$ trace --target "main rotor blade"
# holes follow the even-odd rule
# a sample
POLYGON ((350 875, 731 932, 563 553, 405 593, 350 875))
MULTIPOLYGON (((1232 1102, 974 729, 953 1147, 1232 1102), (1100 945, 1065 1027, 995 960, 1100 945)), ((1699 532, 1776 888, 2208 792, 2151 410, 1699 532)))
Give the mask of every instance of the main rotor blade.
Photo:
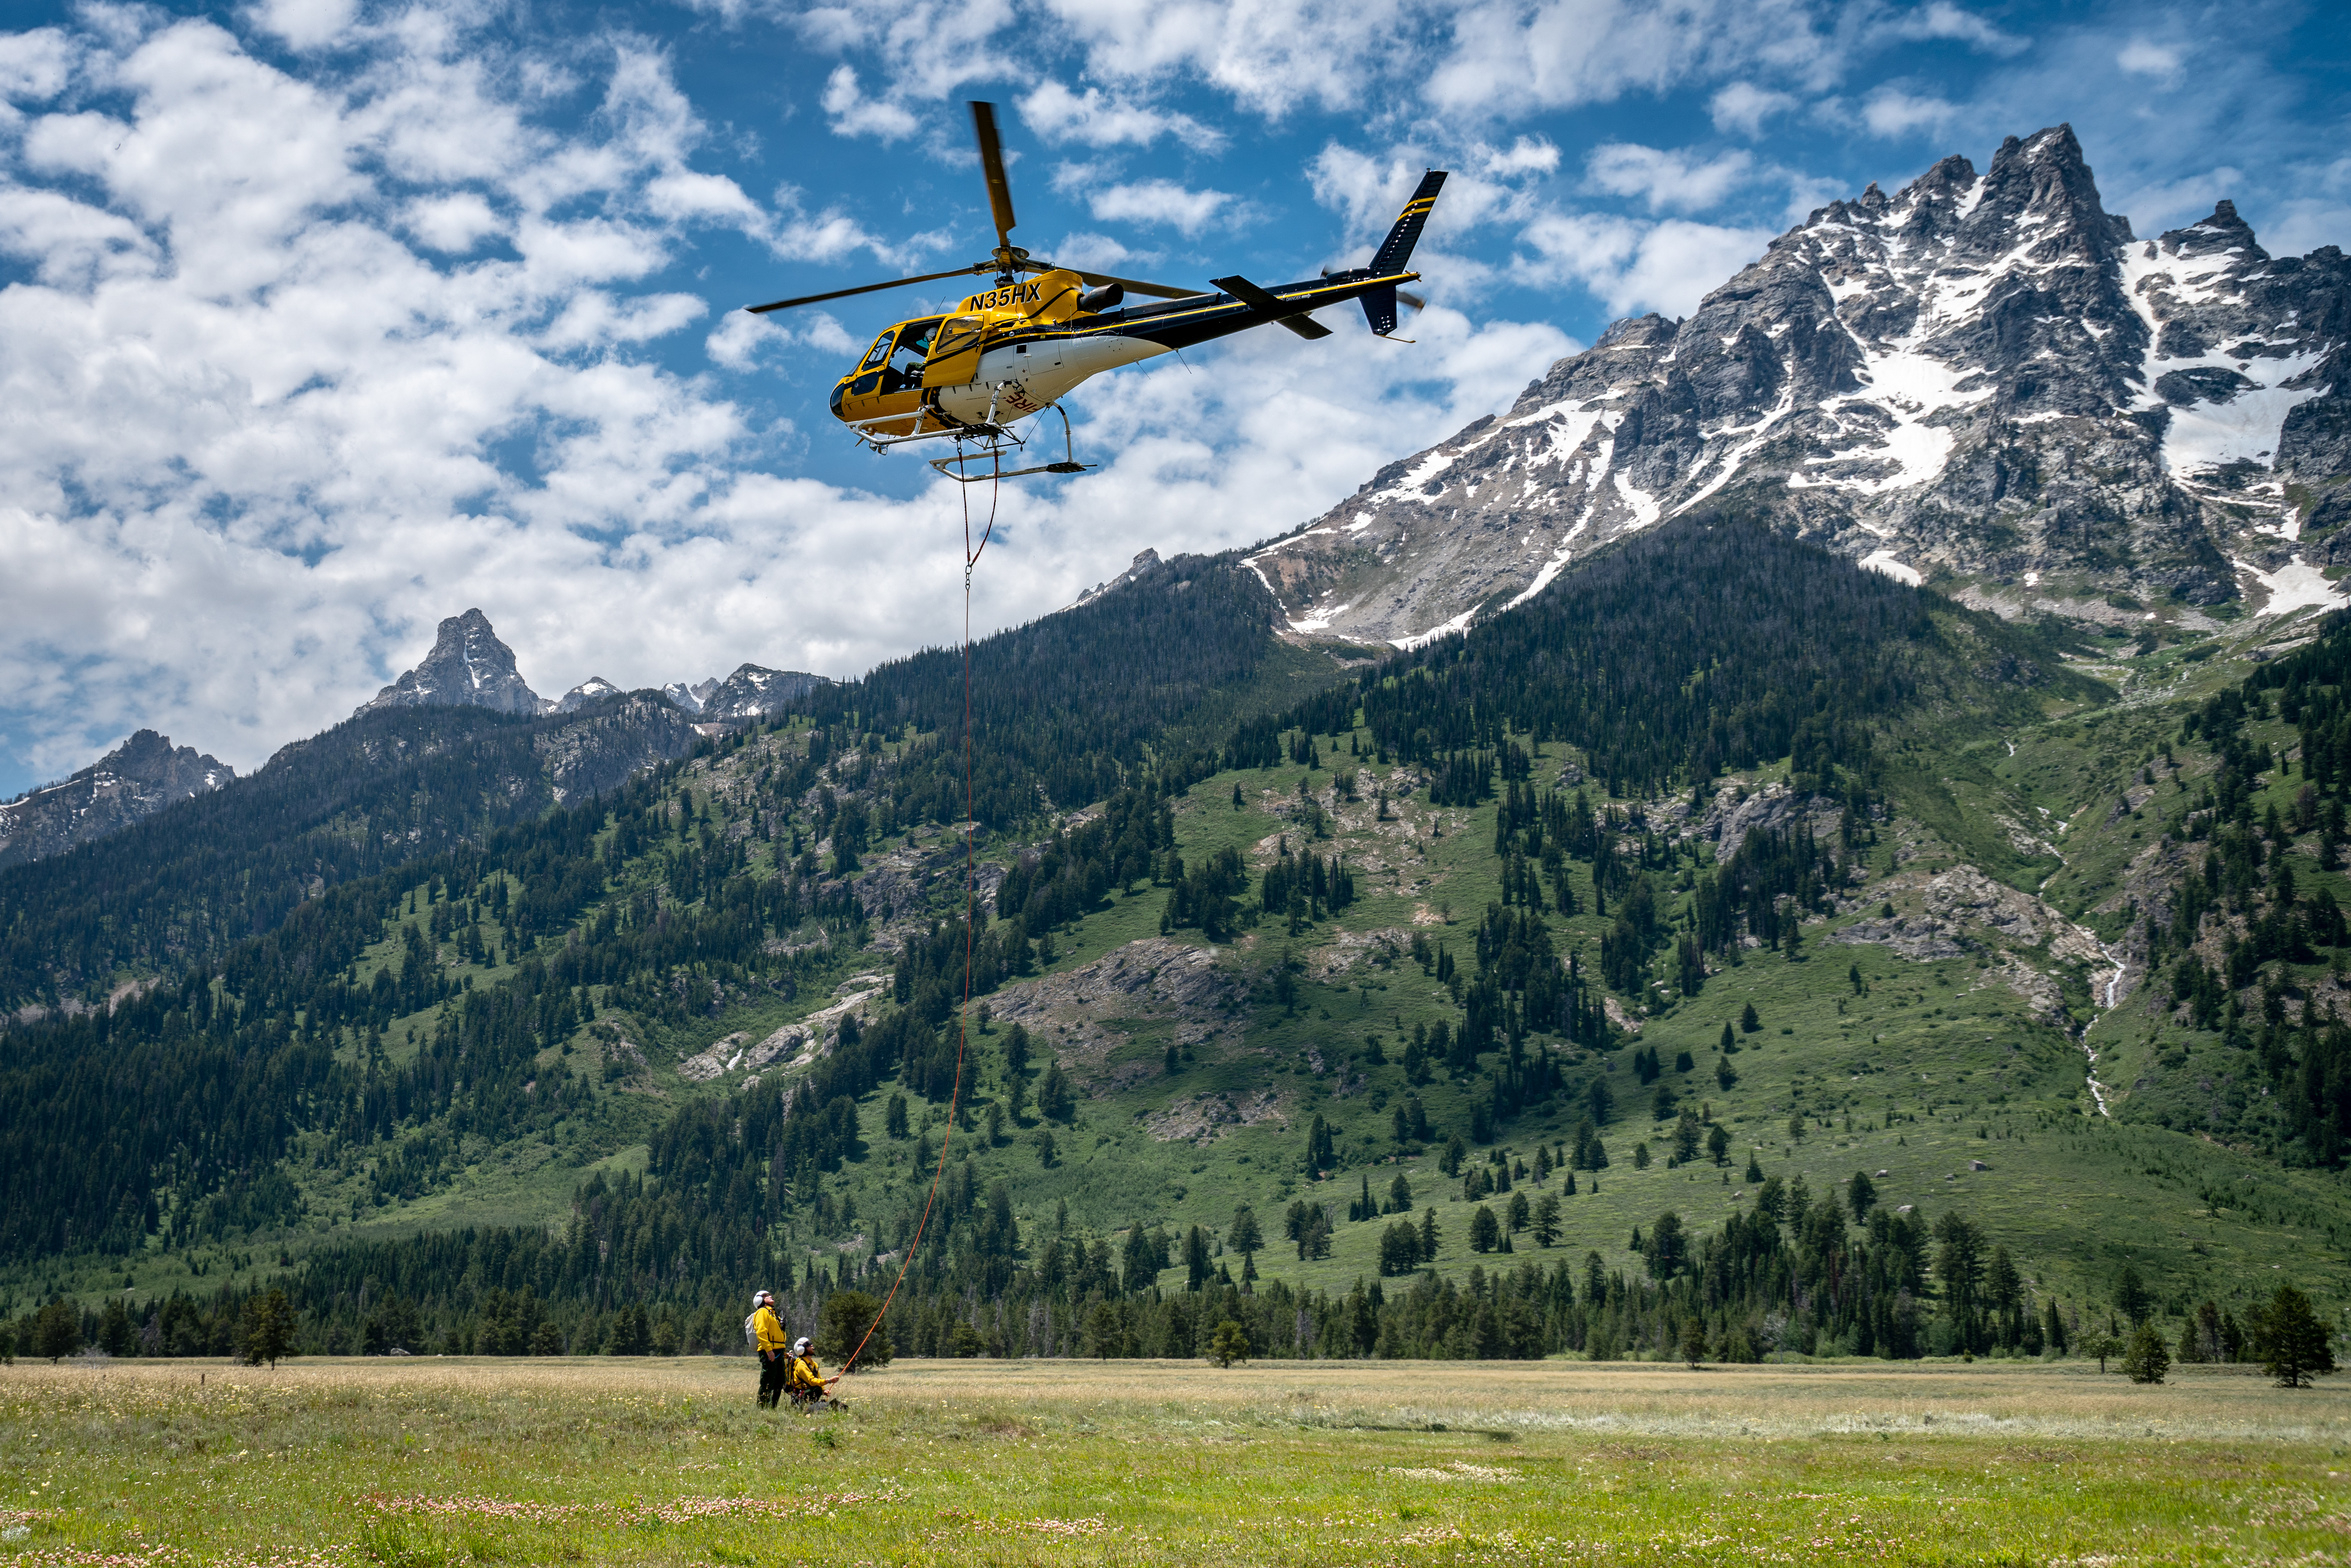
POLYGON ((745 308, 748 313, 761 314, 901 287, 993 270, 993 263, 979 263, 948 271, 903 278, 745 308))
POLYGON ((1215 291, 1201 287, 1180 287, 1141 281, 1086 271, 1078 271, 1077 275, 1087 283, 1099 287, 1115 283, 1130 292, 1167 299, 1180 299, 1211 295, 1215 291))
POLYGON ((1071 271, 1084 282, 1097 287, 1116 284, 1132 292, 1165 299, 1180 299, 1207 296, 1216 291, 1201 287, 1183 287, 1156 284, 1076 268, 1065 268, 1050 262, 1029 260, 1021 264, 1024 270, 1035 273, 1061 270, 1071 271))
POLYGON ((1000 144, 992 103, 974 99, 970 105, 980 157, 1000 246, 1009 246, 1009 233, 1017 223, 1001 155, 1000 144))

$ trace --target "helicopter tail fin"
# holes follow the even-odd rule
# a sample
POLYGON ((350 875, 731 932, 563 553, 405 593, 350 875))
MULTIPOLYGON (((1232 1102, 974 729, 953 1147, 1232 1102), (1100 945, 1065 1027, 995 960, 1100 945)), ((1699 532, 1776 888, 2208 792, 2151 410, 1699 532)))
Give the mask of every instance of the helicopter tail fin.
MULTIPOLYGON (((1404 271, 1447 176, 1446 171, 1431 170, 1426 172, 1373 259, 1369 270, 1375 276, 1404 271)), ((1398 317, 1398 293, 1393 283, 1372 290, 1360 298, 1372 333, 1387 337, 1396 330, 1398 317)))
POLYGON ((1402 271, 1406 266, 1429 214, 1447 176, 1446 171, 1428 170, 1373 259, 1369 269, 1375 275, 1402 271))

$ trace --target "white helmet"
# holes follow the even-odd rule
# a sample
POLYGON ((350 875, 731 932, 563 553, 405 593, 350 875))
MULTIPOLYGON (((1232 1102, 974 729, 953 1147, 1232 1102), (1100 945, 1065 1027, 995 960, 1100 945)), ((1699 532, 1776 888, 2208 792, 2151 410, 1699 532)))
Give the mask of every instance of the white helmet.
POLYGON ((752 1292, 751 1304, 755 1310, 764 1302, 772 1301, 772 1293, 764 1288, 752 1292))
POLYGON ((801 1337, 794 1343, 794 1353, 798 1354, 806 1353, 811 1348, 811 1341, 806 1337, 801 1337))

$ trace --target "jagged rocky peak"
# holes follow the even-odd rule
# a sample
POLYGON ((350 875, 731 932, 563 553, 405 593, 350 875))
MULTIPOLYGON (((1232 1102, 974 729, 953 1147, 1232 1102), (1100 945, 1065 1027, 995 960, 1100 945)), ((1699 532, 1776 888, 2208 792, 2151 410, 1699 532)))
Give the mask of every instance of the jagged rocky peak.
POLYGON ((189 747, 174 747, 168 737, 142 728, 96 763, 64 780, 0 807, 0 866, 42 859, 112 833, 166 806, 221 789, 236 778, 232 767, 189 747))
POLYGON ((547 707, 518 674, 513 652, 498 638, 486 615, 477 607, 441 622, 434 648, 420 664, 357 710, 360 714, 384 707, 434 706, 472 706, 511 714, 538 714, 547 707))
POLYGON ((2150 619, 2197 628, 2231 600, 2269 614, 2340 601, 2320 568, 2350 563, 2351 382, 2351 268, 2332 246, 2301 258, 2270 258, 2233 207, 2149 242, 2105 209, 2072 129, 2062 125, 2002 143, 1985 170, 1951 155, 1890 196, 1876 185, 1815 211, 1678 322, 1653 315, 1615 323, 1588 350, 1549 367, 1507 413, 1383 469, 1341 507, 1248 559, 1282 603, 1292 636, 1415 643, 1538 593, 1573 560, 1630 533, 1694 509, 1734 504, 1883 570, 2008 615, 2057 614, 2143 631, 2150 619))
POLYGON ((783 709, 789 703, 823 682, 823 677, 801 672, 779 671, 745 663, 722 683, 705 683, 705 688, 697 688, 698 711, 703 717, 711 721, 753 719, 783 709))
POLYGON ((715 676, 691 685, 679 682, 669 683, 662 688, 663 693, 676 706, 691 713, 699 713, 708 698, 719 689, 723 683, 715 676))
POLYGON ((1073 602, 1071 608, 1086 605, 1120 588, 1139 580, 1164 564, 1155 549, 1146 549, 1135 555, 1126 571, 1081 593, 1073 602))

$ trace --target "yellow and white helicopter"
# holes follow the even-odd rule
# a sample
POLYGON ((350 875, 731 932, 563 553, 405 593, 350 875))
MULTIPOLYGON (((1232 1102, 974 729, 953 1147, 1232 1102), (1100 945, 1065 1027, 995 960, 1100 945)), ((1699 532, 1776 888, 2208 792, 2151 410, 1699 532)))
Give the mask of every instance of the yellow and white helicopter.
POLYGON ((1309 340, 1330 335, 1307 314, 1320 307, 1359 299, 1374 333, 1393 336, 1400 303, 1421 303, 1398 287, 1420 277, 1405 268, 1447 174, 1429 170, 1368 267, 1267 287, 1238 276, 1212 279, 1212 290, 1183 288, 1055 266, 1010 243, 1015 220, 991 103, 970 104, 998 242, 988 259, 964 267, 747 307, 760 314, 966 275, 995 274, 993 287, 966 297, 952 313, 902 321, 882 331, 860 363, 839 379, 829 402, 832 413, 876 452, 910 441, 953 437, 958 455, 934 461, 940 472, 967 482, 1035 473, 1074 473, 1085 466, 1071 460, 1004 471, 1002 455, 1023 443, 1011 425, 1052 407, 1071 390, 1095 374, 1261 325, 1279 324, 1309 340), (1129 293, 1163 302, 1124 307, 1129 293), (988 471, 972 473, 966 464, 989 458, 988 471))

